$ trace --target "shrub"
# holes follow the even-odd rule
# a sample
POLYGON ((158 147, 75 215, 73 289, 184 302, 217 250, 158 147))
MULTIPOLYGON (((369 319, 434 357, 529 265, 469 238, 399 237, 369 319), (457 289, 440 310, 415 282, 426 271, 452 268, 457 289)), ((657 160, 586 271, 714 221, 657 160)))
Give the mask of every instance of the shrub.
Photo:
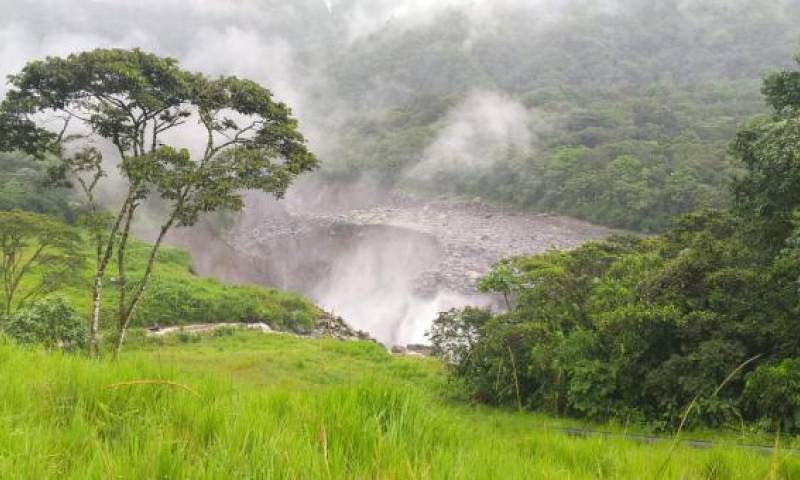
POLYGON ((748 375, 744 392, 744 398, 746 407, 753 417, 761 418, 769 422, 773 428, 779 428, 783 431, 795 433, 800 432, 800 359, 793 358, 784 360, 778 364, 761 366, 748 375))
POLYGON ((491 311, 478 308, 468 307, 462 310, 452 309, 446 312, 441 312, 434 321, 431 330, 425 334, 431 339, 434 355, 444 359, 456 369, 465 368, 464 363, 468 361, 468 356, 475 343, 480 336, 480 330, 492 316, 491 311))
POLYGON ((6 334, 19 343, 26 344, 39 344, 48 349, 60 349, 71 352, 85 349, 88 344, 87 330, 85 322, 70 303, 61 296, 54 295, 38 300, 29 308, 20 309, 10 316, 4 328, 6 334))
POLYGON ((576 363, 569 368, 569 381, 567 394, 569 405, 572 411, 591 419, 602 420, 612 417, 615 411, 614 398, 617 387, 616 371, 612 365, 595 360, 591 361, 585 360, 576 363))
POLYGON ((228 337, 232 336, 236 333, 237 329, 233 327, 227 326, 222 326, 222 327, 214 329, 212 333, 213 337, 228 337))

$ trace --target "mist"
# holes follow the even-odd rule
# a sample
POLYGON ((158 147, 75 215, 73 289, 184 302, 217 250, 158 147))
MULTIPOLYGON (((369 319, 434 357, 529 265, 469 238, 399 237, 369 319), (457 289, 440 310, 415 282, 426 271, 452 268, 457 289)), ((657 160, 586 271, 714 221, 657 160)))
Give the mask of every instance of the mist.
POLYGON ((468 97, 449 112, 443 120, 441 128, 436 138, 425 151, 421 161, 408 170, 406 175, 414 179, 431 180, 436 177, 459 175, 479 175, 484 174, 493 167, 495 161, 505 157, 514 149, 527 153, 533 148, 536 141, 536 129, 543 129, 547 126, 536 118, 536 112, 530 112, 520 103, 507 96, 488 91, 474 91, 468 97))
MULTIPOLYGON (((494 305, 494 300, 477 292, 477 279, 502 257, 570 246, 608 233, 588 225, 488 206, 481 197, 487 187, 499 191, 509 185, 531 185, 541 180, 534 166, 566 119, 566 110, 596 100, 594 92, 618 88, 633 91, 721 81, 733 83, 761 78, 762 72, 786 64, 800 41, 800 6, 792 0, 782 0, 756 6, 747 1, 553 0, 246 0, 223 2, 206 0, 6 0, 0 4, 0 77, 16 72, 29 60, 99 48, 139 48, 178 59, 185 68, 212 75, 236 75, 260 82, 291 107, 310 146, 323 162, 322 171, 298 182, 283 202, 249 195, 247 210, 233 219, 234 229, 221 228, 217 218, 173 236, 173 241, 190 249, 201 273, 297 290, 389 345, 424 341, 424 332, 438 311, 467 304, 494 305), (786 41, 757 43, 758 57, 740 58, 736 45, 758 39, 765 28, 786 41), (459 194, 453 206, 439 196, 452 190, 459 194), (415 193, 398 192, 398 185, 414 184, 415 193)), ((202 141, 190 127, 169 139, 179 146, 192 148, 202 141)), ((144 238, 159 219, 158 203, 152 204, 137 230, 144 238)), ((113 178, 103 198, 114 203, 113 178)))

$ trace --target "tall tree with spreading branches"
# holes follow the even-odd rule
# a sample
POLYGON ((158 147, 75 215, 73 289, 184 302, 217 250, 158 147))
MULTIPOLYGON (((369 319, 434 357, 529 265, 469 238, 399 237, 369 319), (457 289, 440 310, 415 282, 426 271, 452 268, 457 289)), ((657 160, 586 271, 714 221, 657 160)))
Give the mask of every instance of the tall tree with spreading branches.
POLYGON ((231 77, 211 78, 181 69, 176 61, 137 50, 99 49, 62 58, 52 57, 27 64, 19 74, 10 76, 11 88, 0 107, 0 139, 0 147, 21 149, 37 155, 53 154, 61 160, 60 167, 52 170, 54 180, 77 180, 95 217, 100 214, 94 190, 106 174, 100 149, 92 145, 99 139, 112 147, 126 186, 120 205, 107 222, 96 221, 97 260, 94 282, 90 330, 92 351, 97 355, 101 304, 105 275, 116 254, 119 292, 115 357, 120 353, 128 327, 150 279, 162 241, 173 227, 193 226, 202 214, 222 209, 239 210, 243 207, 243 192, 255 190, 281 197, 297 175, 317 167, 317 158, 309 151, 288 106, 274 100, 271 91, 252 81, 231 77), (142 279, 129 283, 126 273, 126 257, 131 227, 143 202, 158 196, 167 206, 142 279), (202 129, 205 140, 191 151, 167 144, 167 138, 174 139, 182 129, 202 129))

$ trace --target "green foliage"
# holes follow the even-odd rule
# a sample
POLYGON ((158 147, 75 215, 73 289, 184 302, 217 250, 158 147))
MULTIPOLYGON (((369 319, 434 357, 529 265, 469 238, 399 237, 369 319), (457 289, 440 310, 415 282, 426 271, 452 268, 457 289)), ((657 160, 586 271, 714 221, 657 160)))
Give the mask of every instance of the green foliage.
POLYGON ((745 404, 751 415, 768 421, 773 428, 785 431, 797 431, 800 426, 800 359, 786 359, 775 365, 766 365, 760 367, 748 375, 744 393, 745 404))
POLYGON ((0 110, 0 152, 5 152, 17 150, 34 155, 38 158, 42 157, 43 151, 47 150, 49 146, 55 137, 53 133, 37 128, 34 122, 30 119, 21 117, 12 111, 0 110))
POLYGON ((317 167, 317 159, 309 150, 287 105, 273 101, 272 92, 254 82, 231 77, 213 79, 181 69, 173 58, 164 58, 138 50, 98 49, 67 56, 29 62, 19 73, 8 77, 11 87, 0 105, 0 127, 14 134, 0 136, 0 150, 34 150, 38 157, 53 156, 61 162, 49 169, 51 183, 63 186, 78 182, 89 207, 97 258, 92 297, 91 341, 93 354, 98 352, 101 305, 105 274, 114 254, 118 265, 117 328, 115 355, 120 353, 126 333, 148 284, 163 239, 173 226, 193 226, 202 214, 223 210, 240 210, 244 204, 243 195, 251 189, 281 197, 296 176, 317 167), (158 196, 166 213, 144 271, 135 288, 129 293, 126 271, 128 237, 139 206, 149 198, 158 196), (127 186, 121 206, 106 226, 95 198, 95 188, 106 175, 101 152, 93 146, 88 136, 66 135, 70 121, 77 121, 92 134, 117 147, 120 173, 127 186), (186 123, 194 114, 205 131, 204 152, 192 159, 188 147, 180 150, 164 143, 164 135, 186 123), (64 120, 58 135, 48 130, 42 117, 64 120), (83 147, 74 155, 67 155, 66 143, 80 141, 83 147))
MULTIPOLYGON (((86 113, 76 117, 95 133, 113 143, 122 157, 121 170, 137 197, 146 198, 153 189, 162 199, 174 202, 179 225, 193 225, 200 213, 226 208, 238 209, 242 206, 241 191, 259 190, 281 196, 294 176, 316 167, 317 161, 305 146, 305 141, 285 104, 273 101, 271 92, 254 82, 231 77, 210 80, 199 74, 182 70, 174 59, 161 57, 138 50, 98 49, 71 55, 65 58, 53 57, 31 62, 9 79, 12 86, 0 108, 5 116, 17 116, 20 122, 28 121, 31 129, 39 129, 30 120, 36 113, 65 111, 86 113), (192 161, 187 151, 161 145, 160 134, 181 126, 195 110, 209 135, 209 144, 200 161, 192 161), (218 137, 229 139, 217 145, 218 137), (232 119, 240 115, 242 125, 232 119)), ((64 168, 53 172, 80 174, 99 165, 99 152, 89 149, 74 157, 64 157, 64 168)), ((77 140, 58 136, 47 149, 61 154, 63 142, 77 140)))
POLYGON ((85 321, 64 297, 55 295, 46 297, 35 302, 30 307, 16 310, 3 325, 3 331, 12 339, 22 344, 42 345, 49 350, 59 349, 67 352, 84 351, 88 345, 88 332, 85 321))
MULTIPOLYGON (((276 329, 303 332, 313 329, 322 313, 312 302, 296 294, 263 287, 226 284, 214 279, 197 276, 191 269, 192 260, 187 252, 176 248, 160 249, 156 262, 157 268, 153 278, 154 288, 146 292, 133 321, 136 326, 177 325, 195 323, 242 323, 264 322, 276 329)), ((17 228, 28 224, 19 219, 31 219, 49 226, 51 233, 63 229, 69 233, 71 245, 69 251, 56 251, 49 260, 35 263, 21 279, 18 289, 20 297, 27 297, 28 303, 36 297, 52 291, 64 296, 77 308, 82 317, 91 311, 91 288, 95 251, 88 233, 55 220, 24 212, 0 213, 0 225, 5 217, 17 228), (69 262, 64 266, 59 259, 61 255, 68 255, 69 262)), ((151 246, 145 242, 131 241, 127 272, 133 285, 138 283, 145 271, 151 246)), ((113 315, 114 302, 119 294, 118 272, 111 269, 106 295, 109 301, 104 307, 103 315, 113 315)), ((26 248, 23 260, 30 258, 30 248, 26 248)), ((34 231, 26 229, 24 233, 33 235, 34 231)), ((36 237, 25 237, 34 242, 36 237)))
POLYGON ((234 322, 243 323, 253 323, 264 322, 277 329, 301 332, 310 331, 315 327, 320 314, 312 304, 296 295, 271 289, 255 287, 225 285, 210 279, 200 279, 188 283, 171 275, 157 275, 152 282, 152 286, 145 295, 134 319, 134 324, 139 326, 234 322))
MULTIPOLYGON (((727 187, 730 177, 740 173, 741 166, 731 161, 727 147, 738 126, 753 115, 766 112, 758 87, 766 71, 784 67, 797 45, 800 12, 794 2, 784 1, 766 7, 754 2, 703 0, 674 3, 626 0, 611 14, 597 2, 566 1, 552 22, 541 20, 540 9, 519 4, 493 9, 492 16, 503 33, 475 32, 472 22, 458 9, 447 10, 439 19, 408 30, 391 25, 347 48, 347 56, 334 56, 331 68, 341 95, 354 105, 351 118, 338 133, 339 144, 325 164, 338 175, 356 175, 365 170, 375 170, 386 182, 405 188, 475 197, 521 208, 565 214, 616 227, 652 232, 664 231, 675 217, 702 208, 728 208, 731 196, 727 187), (451 114, 474 91, 499 92, 527 108, 535 137, 528 148, 483 159, 487 168, 476 171, 452 171, 429 179, 413 177, 413 167, 428 156, 428 150, 453 121, 451 114)), ((797 99, 797 73, 788 71, 771 76, 764 91, 783 90, 769 100, 777 110, 797 99)))
POLYGON ((764 90, 768 103, 774 108, 772 117, 757 119, 739 131, 731 149, 746 167, 747 175, 738 179, 734 187, 737 209, 758 221, 762 230, 762 241, 773 248, 781 246, 791 230, 794 211, 800 206, 800 94, 800 71, 771 74, 765 81, 764 90))
POLYGON ((463 368, 469 365, 469 354, 478 339, 479 332, 491 317, 491 311, 474 308, 466 308, 462 310, 454 309, 440 313, 427 335, 433 346, 433 352, 437 357, 445 359, 457 368, 463 368))
POLYGON ((661 237, 654 238, 616 237, 603 242, 589 243, 571 252, 553 252, 510 261, 520 273, 520 289, 514 309, 476 324, 467 342, 443 324, 461 315, 454 311, 436 320, 434 330, 442 334, 431 339, 439 352, 457 350, 458 357, 442 355, 453 364, 452 373, 463 382, 474 398, 487 402, 512 405, 520 403, 536 410, 595 419, 646 420, 662 428, 676 427, 693 401, 695 406, 688 418, 689 425, 719 426, 734 423, 740 418, 760 420, 756 410, 744 408, 742 373, 723 383, 742 363, 758 354, 772 360, 800 355, 800 340, 792 323, 800 303, 795 283, 800 269, 781 255, 773 260, 750 243, 750 237, 738 219, 717 211, 688 216, 661 237))
POLYGON ((79 213, 75 207, 71 193, 67 188, 50 188, 47 181, 48 177, 44 163, 21 154, 5 153, 0 153, 0 211, 23 210, 58 217, 63 219, 70 223, 74 223, 79 213))
POLYGON ((567 408, 578 415, 590 418, 611 418, 617 410, 615 399, 617 388, 617 373, 614 366, 597 360, 580 360, 574 364, 569 366, 567 375, 569 380, 566 390, 566 396, 568 403, 567 408))
MULTIPOLYGON (((800 72, 796 71, 785 71, 771 74, 766 79, 762 91, 766 97, 768 103, 777 114, 790 116, 796 115, 800 106, 800 72)), ((797 61, 800 65, 800 55, 797 55, 797 61)))
MULTIPOLYGON (((663 231, 676 216, 696 209, 727 206, 729 201, 726 185, 730 177, 739 172, 727 156, 728 140, 744 117, 741 106, 728 103, 717 97, 721 86, 708 84, 707 90, 688 92, 676 86, 657 96, 643 89, 601 93, 569 91, 566 105, 560 100, 541 100, 532 115, 540 115, 538 108, 563 117, 556 130, 542 133, 543 141, 526 151, 510 150, 486 160, 487 168, 478 172, 469 169, 444 171, 427 178, 418 178, 408 172, 425 157, 427 149, 447 123, 446 102, 432 102, 441 108, 438 119, 416 118, 406 110, 422 108, 414 105, 389 113, 376 124, 374 116, 347 127, 343 133, 342 150, 335 152, 336 161, 327 170, 332 175, 355 175, 366 170, 376 170, 386 183, 420 191, 475 197, 524 209, 561 213, 612 226, 645 231, 663 231), (678 117, 678 128, 665 132, 655 131, 646 118, 659 118, 668 114, 678 117), (664 103, 681 112, 662 112, 664 103), (397 117, 407 118, 408 123, 397 126, 397 117)), ((762 110, 755 88, 749 83, 734 87, 744 99, 747 112, 756 113, 762 110)), ((539 99, 538 93, 531 93, 532 98, 539 99)))
POLYGON ((14 309, 27 302, 57 289, 83 268, 84 260, 78 253, 81 242, 80 236, 75 229, 43 215, 20 211, 0 212, 0 281, 2 288, 0 295, 4 314, 8 317, 14 309), (30 276, 37 276, 38 282, 28 282, 30 276))
POLYGON ((519 274, 508 262, 501 262, 488 274, 482 278, 479 284, 479 290, 485 292, 491 291, 500 293, 503 295, 507 308, 511 309, 511 298, 521 289, 519 274))
MULTIPOLYGON (((212 278, 205 278, 194 274, 191 267, 192 259, 186 251, 166 246, 159 253, 152 281, 153 287, 146 291, 132 321, 133 325, 141 327, 179 325, 198 323, 249 323, 264 322, 276 329, 303 332, 314 328, 322 313, 313 303, 297 294, 263 287, 227 284, 212 278)), ((150 245, 136 241, 130 245, 128 273, 132 285, 137 285, 146 269, 150 245)), ((91 307, 89 293, 91 278, 88 273, 79 289, 72 288, 69 293, 72 300, 89 312, 91 307)), ((111 269, 107 294, 109 301, 103 315, 114 315, 112 309, 119 290, 116 272, 111 269)), ((84 254, 89 257, 93 254, 87 244, 84 254)))

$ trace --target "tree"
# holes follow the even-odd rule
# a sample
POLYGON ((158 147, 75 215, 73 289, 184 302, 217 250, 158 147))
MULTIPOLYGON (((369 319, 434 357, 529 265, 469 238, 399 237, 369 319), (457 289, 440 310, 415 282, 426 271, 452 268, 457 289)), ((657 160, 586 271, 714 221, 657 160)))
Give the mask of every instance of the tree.
POLYGON ((762 237, 772 248, 780 248, 793 229, 793 216, 796 209, 800 208, 800 71, 774 73, 765 80, 763 90, 769 105, 773 107, 772 117, 757 119, 739 131, 732 146, 732 151, 741 161, 746 169, 746 175, 736 181, 734 186, 735 208, 741 213, 757 222, 762 237))
POLYGON ((465 363, 468 359, 469 353, 474 347, 481 335, 480 331, 492 316, 491 310, 468 307, 462 310, 454 309, 440 313, 433 323, 430 331, 425 334, 431 341, 434 355, 445 360, 455 368, 463 368, 465 363))
POLYGON ((69 223, 73 223, 78 219, 80 212, 75 206, 73 191, 65 188, 53 188, 49 185, 46 162, 42 163, 23 153, 0 153, 0 211, 22 210, 49 215, 63 219, 69 223))
POLYGON ((483 292, 497 292, 502 294, 504 299, 506 308, 512 310, 512 296, 516 294, 521 288, 521 279, 520 272, 508 261, 501 261, 485 276, 479 281, 479 290, 483 292))
POLYGON ((39 155, 51 145, 56 136, 54 133, 41 129, 36 128, 36 124, 32 120, 18 116, 8 112, 0 111, 0 151, 21 150, 27 153, 39 155))
POLYGON ((83 267, 83 258, 79 255, 80 237, 72 228, 58 221, 39 214, 18 211, 0 212, 0 279, 2 283, 2 290, 0 294, 4 316, 9 317, 13 310, 32 300, 56 289, 83 267), (46 274, 38 274, 37 270, 47 267, 46 274))
MULTIPOLYGON (((762 92, 766 97, 768 103, 776 113, 791 116, 796 116, 800 107, 800 71, 784 71, 770 74, 765 80, 762 88, 762 92)), ((796 58, 797 63, 800 64, 800 53, 796 58)))
POLYGON ((38 153, 53 152, 62 160, 61 168, 54 171, 56 179, 81 179, 82 189, 95 215, 94 187, 104 176, 100 152, 88 143, 97 136, 115 147, 119 170, 127 185, 121 203, 107 224, 97 219, 92 224, 102 226, 103 235, 96 235, 98 246, 90 330, 92 351, 97 354, 101 303, 105 275, 116 251, 119 291, 115 356, 120 352, 128 326, 150 278, 163 239, 173 227, 193 226, 202 214, 222 209, 239 210, 244 206, 242 194, 251 189, 281 197, 296 176, 317 167, 317 159, 309 151, 288 106, 273 100, 271 92, 254 82, 234 77, 210 78, 181 69, 174 59, 159 57, 139 50, 99 49, 62 58, 52 57, 27 64, 19 74, 10 77, 12 87, 0 108, 0 115, 22 132, 12 147, 27 148, 38 153), (126 257, 129 234, 139 208, 146 200, 158 196, 167 206, 162 224, 151 250, 143 277, 130 286, 126 274, 126 257), (198 155, 165 144, 167 134, 182 130, 187 123, 196 123, 205 138, 198 155), (60 132, 49 132, 34 121, 45 115, 63 120, 60 132), (65 154, 76 139, 84 142, 84 148, 74 155, 65 154))

